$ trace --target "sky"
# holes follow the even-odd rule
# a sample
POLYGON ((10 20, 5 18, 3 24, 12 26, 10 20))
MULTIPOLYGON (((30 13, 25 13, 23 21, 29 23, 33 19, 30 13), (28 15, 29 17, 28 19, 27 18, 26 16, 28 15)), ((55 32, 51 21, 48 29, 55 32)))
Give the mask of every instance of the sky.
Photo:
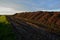
POLYGON ((26 12, 33 11, 38 11, 45 10, 49 11, 47 10, 54 11, 60 11, 60 0, 0 0, 0 15, 11 14, 15 14, 17 12, 23 12, 28 11, 26 12))

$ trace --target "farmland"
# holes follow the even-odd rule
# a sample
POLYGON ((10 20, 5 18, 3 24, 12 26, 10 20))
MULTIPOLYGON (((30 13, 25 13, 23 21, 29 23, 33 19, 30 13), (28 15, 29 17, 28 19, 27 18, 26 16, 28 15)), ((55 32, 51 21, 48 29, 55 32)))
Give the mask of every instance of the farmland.
POLYGON ((36 12, 27 12, 17 13, 14 15, 10 15, 0 16, 0 40, 51 40, 49 39, 54 40, 60 40, 60 12, 48 12, 38 11, 36 12))
POLYGON ((47 30, 50 31, 59 33, 60 31, 60 12, 45 12, 39 11, 37 12, 29 12, 17 14, 13 17, 20 19, 21 19, 27 22, 34 23, 35 25, 35 23, 40 25, 41 24, 45 25, 46 27, 47 25, 47 30))
POLYGON ((17 40, 26 40, 24 39, 29 40, 51 40, 49 39, 54 40, 60 40, 60 12, 47 12, 39 11, 37 12, 28 12, 18 13, 14 14, 16 15, 6 16, 9 21, 13 27, 15 34, 16 32, 17 40))

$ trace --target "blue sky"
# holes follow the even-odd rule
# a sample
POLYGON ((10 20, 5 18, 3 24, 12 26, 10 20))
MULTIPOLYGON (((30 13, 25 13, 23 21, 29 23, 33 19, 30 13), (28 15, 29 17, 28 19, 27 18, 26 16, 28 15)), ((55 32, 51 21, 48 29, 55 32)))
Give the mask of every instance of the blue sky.
POLYGON ((1 13, 12 13, 20 11, 34 11, 47 10, 60 10, 60 0, 0 0, 0 11, 2 8, 3 10, 1 11, 0 12, 1 13), (5 10, 9 10, 10 11, 5 11, 4 12, 4 8, 5 10))

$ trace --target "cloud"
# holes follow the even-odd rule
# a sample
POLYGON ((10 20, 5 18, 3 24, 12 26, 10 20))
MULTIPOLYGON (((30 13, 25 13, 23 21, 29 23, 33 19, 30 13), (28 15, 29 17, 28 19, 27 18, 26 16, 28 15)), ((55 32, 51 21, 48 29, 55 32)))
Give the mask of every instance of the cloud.
POLYGON ((11 15, 17 13, 15 12, 19 12, 32 11, 39 11, 43 10, 46 11, 44 10, 49 11, 50 10, 51 11, 55 10, 53 11, 59 11, 60 8, 59 3, 60 5, 60 0, 0 0, 0 13, 1 15, 5 14, 6 15, 10 14, 11 15))
POLYGON ((18 11, 12 8, 0 7, 0 15, 13 15, 18 12, 25 12, 23 11, 18 11))

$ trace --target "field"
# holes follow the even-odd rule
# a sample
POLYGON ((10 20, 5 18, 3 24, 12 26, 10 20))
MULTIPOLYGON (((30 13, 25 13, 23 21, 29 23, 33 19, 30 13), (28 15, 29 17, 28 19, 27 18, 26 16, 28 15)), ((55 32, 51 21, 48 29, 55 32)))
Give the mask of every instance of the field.
POLYGON ((0 39, 3 40, 16 40, 14 39, 19 40, 51 40, 49 39, 54 40, 60 40, 60 12, 45 12, 39 11, 37 12, 25 12, 18 14, 20 13, 15 14, 15 15, 1 16, 0 17, 0 33, 1 31, 0 36, 1 34, 0 39))
POLYGON ((10 16, 8 16, 6 17, 10 20, 9 21, 12 25, 14 27, 15 33, 18 33, 16 34, 18 39, 16 40, 51 40, 49 39, 54 40, 60 40, 60 12, 43 12, 39 11, 37 12, 24 12, 19 14, 18 12, 17 14, 10 16))
POLYGON ((15 40, 15 36, 13 32, 12 31, 13 29, 9 22, 7 20, 5 16, 0 16, 0 40, 15 40))
MULTIPOLYGON (((17 13, 18 14, 14 15, 15 18, 25 20, 23 21, 29 22, 33 24, 35 24, 35 23, 40 25, 41 24, 45 25, 46 27, 47 25, 47 30, 52 32, 59 33, 60 33, 60 12, 47 12, 39 11, 37 12, 31 12, 19 13, 21 14, 17 13)), ((46 29, 46 28, 45 27, 45 29, 46 29)))

